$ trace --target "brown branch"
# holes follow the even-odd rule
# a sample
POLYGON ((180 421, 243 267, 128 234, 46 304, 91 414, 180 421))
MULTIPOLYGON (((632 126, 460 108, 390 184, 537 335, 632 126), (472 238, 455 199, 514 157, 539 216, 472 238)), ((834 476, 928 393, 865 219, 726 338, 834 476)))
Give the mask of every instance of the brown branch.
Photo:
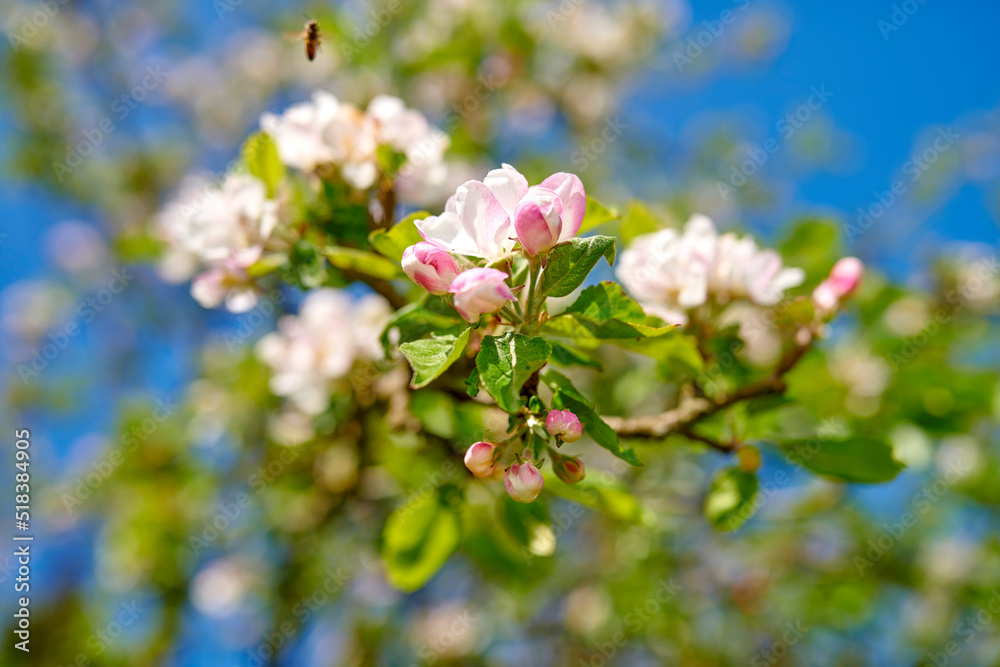
POLYGON ((812 336, 808 341, 796 344, 781 360, 769 376, 757 382, 745 386, 729 394, 717 396, 713 399, 697 396, 684 397, 676 408, 659 414, 626 418, 620 417, 603 417, 604 421, 621 436, 660 440, 673 433, 678 433, 702 442, 719 451, 730 452, 736 448, 735 444, 720 443, 693 432, 692 427, 699 421, 736 403, 764 396, 781 394, 787 389, 783 376, 798 363, 811 346, 812 336))

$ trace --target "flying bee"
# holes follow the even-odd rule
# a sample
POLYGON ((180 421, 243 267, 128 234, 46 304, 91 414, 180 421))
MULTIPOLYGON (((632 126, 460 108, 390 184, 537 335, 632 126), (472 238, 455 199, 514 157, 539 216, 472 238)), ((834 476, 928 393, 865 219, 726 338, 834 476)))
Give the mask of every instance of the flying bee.
POLYGON ((306 55, 309 61, 313 61, 321 42, 319 27, 317 20, 309 20, 305 23, 304 30, 286 35, 292 39, 298 41, 304 41, 306 55))

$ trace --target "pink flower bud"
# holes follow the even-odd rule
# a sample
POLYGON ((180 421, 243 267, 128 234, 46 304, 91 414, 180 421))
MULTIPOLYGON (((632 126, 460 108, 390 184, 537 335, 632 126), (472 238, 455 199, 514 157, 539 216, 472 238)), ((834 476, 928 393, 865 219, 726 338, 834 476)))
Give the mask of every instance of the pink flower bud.
POLYGON ((553 190, 539 186, 531 188, 518 204, 514 213, 514 228, 518 239, 525 250, 531 255, 548 250, 559 241, 562 226, 563 202, 553 190))
POLYGON ((563 205, 562 222, 562 228, 558 238, 560 242, 576 236, 585 216, 587 203, 585 189, 580 179, 574 174, 559 172, 548 177, 541 183, 541 187, 555 192, 559 197, 563 205))
POLYGON ((515 463, 507 470, 504 483, 507 492, 513 500, 524 503, 533 502, 539 494, 544 484, 544 478, 535 466, 530 462, 515 463))
POLYGON ((836 263, 828 277, 816 287, 812 295, 812 300, 817 311, 828 314, 836 309, 841 301, 856 290, 862 278, 864 269, 861 261, 853 257, 847 257, 841 259, 836 263))
POLYGON ((581 481, 585 478, 585 468, 583 463, 578 458, 569 456, 559 456, 553 460, 553 468, 558 478, 567 484, 575 484, 581 481))
POLYGON ((558 437, 565 442, 571 443, 579 440, 582 436, 583 427, 577 416, 571 411, 550 410, 546 417, 545 424, 546 431, 551 435, 558 437))
POLYGON ((499 448, 488 442, 482 441, 474 444, 467 450, 464 460, 466 466, 476 477, 487 478, 492 476, 500 458, 501 452, 499 448))
POLYGON ((854 257, 846 257, 841 259, 836 263, 831 272, 829 278, 824 282, 829 282, 839 297, 843 298, 854 292, 858 286, 863 276, 864 269, 863 264, 860 260, 854 257))
POLYGON ((508 301, 516 298, 505 281, 509 275, 496 269, 482 268, 473 268, 460 273, 450 285, 449 291, 454 294, 455 307, 463 318, 470 322, 474 322, 484 313, 496 312, 508 301))
POLYGON ((419 242, 404 251, 401 262, 404 272, 416 283, 431 293, 439 295, 446 294, 452 282, 460 272, 460 268, 454 258, 447 252, 428 242, 419 242))

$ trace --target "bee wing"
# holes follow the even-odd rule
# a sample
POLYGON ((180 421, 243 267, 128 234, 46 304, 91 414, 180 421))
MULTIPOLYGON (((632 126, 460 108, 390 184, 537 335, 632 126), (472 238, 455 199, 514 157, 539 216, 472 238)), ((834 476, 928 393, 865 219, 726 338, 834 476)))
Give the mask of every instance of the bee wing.
POLYGON ((287 40, 292 41, 301 41, 306 38, 308 33, 305 29, 300 31, 287 31, 283 33, 283 37, 287 40))

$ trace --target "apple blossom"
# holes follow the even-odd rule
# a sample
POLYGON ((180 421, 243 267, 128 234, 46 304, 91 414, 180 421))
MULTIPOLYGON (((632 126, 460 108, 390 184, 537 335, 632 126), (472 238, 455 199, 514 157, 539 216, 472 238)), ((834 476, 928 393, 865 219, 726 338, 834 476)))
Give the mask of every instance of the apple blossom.
POLYGON ((215 307, 224 303, 231 312, 245 312, 256 304, 256 290, 246 270, 260 259, 279 220, 279 203, 268 198, 265 185, 253 176, 242 174, 229 174, 218 188, 206 178, 193 178, 186 182, 178 198, 166 205, 157 217, 158 230, 169 248, 160 272, 176 282, 186 279, 201 266, 208 268, 198 276, 192 285, 192 296, 205 307, 215 307))
POLYGON ((251 310, 258 301, 257 291, 244 266, 234 260, 226 260, 223 265, 208 270, 197 276, 192 282, 191 295, 199 304, 206 308, 215 308, 225 303, 227 310, 234 313, 242 313, 251 310))
POLYGON ((454 296, 455 307, 463 318, 470 322, 474 322, 484 313, 492 313, 497 311, 508 301, 513 301, 515 297, 510 288, 504 281, 508 278, 508 274, 495 269, 483 268, 471 268, 458 275, 451 284, 449 290, 454 296))
POLYGON ((553 467, 554 471, 561 481, 567 484, 575 484, 581 481, 585 478, 585 468, 583 463, 578 458, 569 456, 560 456, 553 457, 553 467))
POLYGON ((562 228, 563 202, 554 191, 541 187, 531 188, 515 209, 514 218, 514 226, 517 237, 523 248, 531 255, 546 251, 558 242, 562 228))
POLYGON ((401 261, 403 270, 412 280, 431 293, 439 295, 447 294, 451 283, 461 271, 456 261, 451 255, 430 243, 420 242, 405 249, 401 261))
POLYGON ((532 462, 517 462, 511 465, 506 472, 504 483, 508 495, 515 501, 525 503, 533 502, 542 490, 544 483, 544 478, 532 462))
POLYGON ((464 462, 466 466, 476 477, 487 478, 493 475, 501 454, 500 449, 488 442, 482 441, 474 444, 468 449, 464 458, 464 462))
POLYGON ((823 313, 829 313, 836 309, 841 301, 855 291, 862 278, 864 270, 863 264, 859 259, 852 257, 846 257, 839 260, 834 266, 829 276, 814 289, 812 296, 812 300, 817 310, 823 313))
POLYGON ((273 137, 281 159, 285 164, 308 173, 323 173, 324 169, 337 168, 345 181, 354 188, 364 190, 374 185, 378 175, 377 155, 379 146, 386 146, 406 156, 408 166, 405 175, 408 192, 419 191, 419 183, 428 177, 433 181, 443 178, 443 155, 449 144, 448 136, 431 126, 421 112, 406 107, 401 99, 384 95, 376 96, 364 112, 353 105, 342 102, 328 92, 316 91, 311 101, 291 106, 280 116, 265 112, 260 121, 262 130, 273 137))
POLYGON ((269 385, 275 394, 286 397, 301 411, 310 415, 320 414, 326 407, 335 381, 347 377, 356 359, 377 360, 383 356, 379 337, 392 311, 381 296, 369 295, 355 301, 345 292, 330 287, 311 291, 302 302, 298 315, 286 315, 279 320, 276 332, 264 336, 257 344, 257 354, 273 370, 269 385))
POLYGON ((559 237, 559 241, 565 241, 576 236, 585 216, 586 210, 586 196, 583 184, 576 175, 563 172, 558 172, 543 180, 540 186, 556 193, 560 199, 563 208, 562 219, 562 227, 559 237))
POLYGON ((545 428, 548 433, 559 438, 565 442, 570 443, 577 441, 582 437, 583 427, 578 417, 572 412, 568 410, 563 411, 559 410, 550 410, 547 415, 545 421, 545 428))
POLYGON ((751 237, 739 237, 731 233, 718 235, 711 220, 704 216, 696 215, 689 220, 682 233, 667 229, 636 237, 622 256, 617 272, 619 278, 628 291, 650 313, 672 323, 683 324, 687 322, 687 312, 710 301, 722 304, 734 299, 746 299, 757 305, 770 306, 781 300, 785 290, 798 285, 804 280, 804 272, 797 268, 785 268, 779 255, 771 250, 761 250, 751 237))
POLYGON ((536 253, 544 244, 536 238, 535 233, 545 231, 535 225, 543 224, 550 230, 544 233, 547 242, 554 226, 559 228, 554 235, 559 242, 577 235, 586 211, 586 195, 580 179, 573 174, 559 173, 551 175, 538 186, 530 189, 526 178, 508 163, 499 168, 490 171, 483 181, 466 181, 448 201, 442 214, 416 221, 416 225, 423 239, 451 253, 494 261, 510 253, 514 249, 513 229, 519 206, 526 200, 539 206, 537 211, 526 204, 522 212, 525 233, 532 232, 528 244, 536 253), (558 225, 552 210, 559 210, 558 225), (537 220, 537 213, 542 214, 543 221, 537 220))

